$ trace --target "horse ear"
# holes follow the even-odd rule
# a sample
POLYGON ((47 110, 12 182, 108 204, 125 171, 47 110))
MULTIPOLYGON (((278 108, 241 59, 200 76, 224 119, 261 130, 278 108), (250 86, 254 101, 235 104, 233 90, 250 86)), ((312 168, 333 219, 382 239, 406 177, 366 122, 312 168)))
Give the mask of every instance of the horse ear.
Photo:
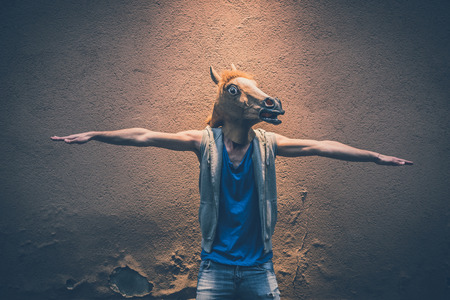
POLYGON ((210 66, 210 71, 211 79, 215 82, 213 83, 218 84, 221 79, 221 76, 216 72, 212 66, 210 66))
POLYGON ((233 63, 232 62, 231 67, 232 71, 236 71, 237 69, 233 63))

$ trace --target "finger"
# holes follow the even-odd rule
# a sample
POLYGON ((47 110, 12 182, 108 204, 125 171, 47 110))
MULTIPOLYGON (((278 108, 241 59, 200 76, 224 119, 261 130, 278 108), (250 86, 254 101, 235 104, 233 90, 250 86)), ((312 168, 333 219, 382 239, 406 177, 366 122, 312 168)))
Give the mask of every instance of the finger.
POLYGON ((65 142, 70 144, 75 142, 77 140, 73 138, 67 138, 63 140, 65 141, 63 142, 65 142))
POLYGON ((63 141, 65 137, 53 136, 50 138, 54 141, 63 141))
POLYGON ((413 162, 411 161, 409 161, 401 159, 397 162, 397 165, 413 165, 413 162))

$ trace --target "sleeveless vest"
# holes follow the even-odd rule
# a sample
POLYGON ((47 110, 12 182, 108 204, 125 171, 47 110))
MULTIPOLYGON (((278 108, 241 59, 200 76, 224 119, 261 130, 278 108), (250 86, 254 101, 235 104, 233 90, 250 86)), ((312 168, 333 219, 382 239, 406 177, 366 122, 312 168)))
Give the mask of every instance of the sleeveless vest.
MULTIPOLYGON (((223 143, 222 128, 213 128, 207 126, 203 133, 200 151, 200 173, 199 184, 200 198, 199 219, 202 236, 202 247, 206 252, 210 253, 215 236, 219 214, 218 210, 219 206, 223 143)), ((252 159, 258 195, 259 207, 261 226, 261 234, 264 245, 264 251, 269 252, 272 248, 272 237, 275 227, 277 219, 277 199, 275 167, 276 145, 276 139, 273 133, 266 132, 260 128, 255 130, 256 135, 252 142, 253 144, 253 150, 252 159)))

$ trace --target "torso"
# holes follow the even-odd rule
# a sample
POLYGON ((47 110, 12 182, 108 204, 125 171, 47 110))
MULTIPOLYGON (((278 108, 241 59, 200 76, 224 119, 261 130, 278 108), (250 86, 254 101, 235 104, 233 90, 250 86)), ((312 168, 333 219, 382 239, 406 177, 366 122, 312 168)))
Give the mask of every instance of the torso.
POLYGON ((250 145, 250 143, 243 145, 235 143, 228 139, 224 137, 224 142, 229 158, 232 163, 234 168, 237 168, 240 164, 246 153, 250 145))

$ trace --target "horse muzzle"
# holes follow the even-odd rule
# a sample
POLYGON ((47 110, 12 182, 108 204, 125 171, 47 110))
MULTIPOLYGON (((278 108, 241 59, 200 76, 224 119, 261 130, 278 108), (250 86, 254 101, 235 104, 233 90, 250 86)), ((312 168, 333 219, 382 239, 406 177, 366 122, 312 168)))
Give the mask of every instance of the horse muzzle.
POLYGON ((279 114, 280 115, 284 115, 285 111, 282 108, 281 101, 277 98, 267 97, 269 98, 264 99, 262 102, 261 108, 259 112, 259 118, 263 121, 276 125, 280 124, 282 121, 278 119, 279 114))

